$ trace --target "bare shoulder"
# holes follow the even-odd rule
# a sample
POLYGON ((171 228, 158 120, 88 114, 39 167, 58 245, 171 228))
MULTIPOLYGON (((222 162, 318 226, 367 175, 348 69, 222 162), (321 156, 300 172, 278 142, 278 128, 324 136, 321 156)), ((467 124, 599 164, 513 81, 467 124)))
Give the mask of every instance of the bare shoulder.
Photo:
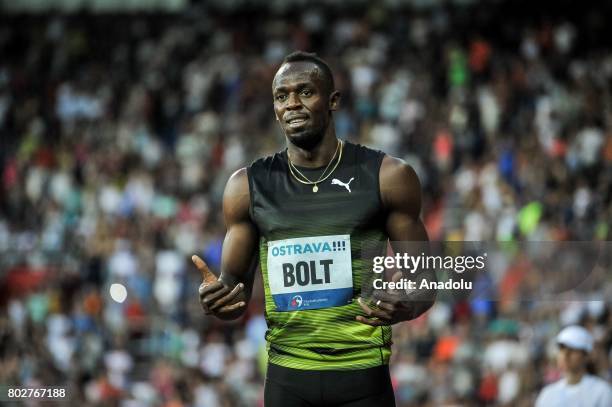
POLYGON ((244 167, 234 172, 230 177, 225 188, 223 198, 223 210, 226 221, 235 222, 250 220, 249 210, 250 204, 250 196, 247 169, 244 167))
POLYGON ((385 155, 382 162, 380 172, 380 181, 384 182, 385 184, 404 183, 408 182, 420 188, 420 185, 417 174, 411 166, 403 160, 389 155, 385 155))
POLYGON ((384 206, 389 209, 393 209, 398 208, 398 205, 411 212, 419 213, 421 205, 421 185, 416 173, 412 167, 404 161, 398 158, 387 155, 385 155, 382 162, 379 175, 379 180, 381 196, 384 206))
POLYGON ((237 170, 232 174, 228 180, 225 191, 225 196, 229 193, 237 193, 241 194, 246 193, 248 194, 249 190, 247 170, 248 168, 244 167, 237 170))

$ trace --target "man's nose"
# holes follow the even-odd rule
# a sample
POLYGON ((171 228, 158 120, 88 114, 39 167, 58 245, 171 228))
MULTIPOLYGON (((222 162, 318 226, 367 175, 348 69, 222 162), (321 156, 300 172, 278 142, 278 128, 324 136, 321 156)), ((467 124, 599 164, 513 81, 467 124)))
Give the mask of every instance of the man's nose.
POLYGON ((288 109, 295 109, 301 107, 301 101, 297 94, 297 93, 292 92, 288 95, 287 108, 288 109))

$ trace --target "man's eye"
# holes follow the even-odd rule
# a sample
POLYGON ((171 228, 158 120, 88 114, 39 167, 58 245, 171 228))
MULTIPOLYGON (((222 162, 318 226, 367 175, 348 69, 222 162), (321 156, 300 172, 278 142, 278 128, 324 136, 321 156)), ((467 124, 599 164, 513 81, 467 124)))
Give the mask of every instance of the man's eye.
POLYGON ((305 89, 301 91, 301 94, 304 96, 310 96, 312 95, 312 91, 307 89, 305 89))
POLYGON ((277 101, 282 101, 286 100, 287 96, 283 94, 279 95, 277 95, 276 98, 277 101))

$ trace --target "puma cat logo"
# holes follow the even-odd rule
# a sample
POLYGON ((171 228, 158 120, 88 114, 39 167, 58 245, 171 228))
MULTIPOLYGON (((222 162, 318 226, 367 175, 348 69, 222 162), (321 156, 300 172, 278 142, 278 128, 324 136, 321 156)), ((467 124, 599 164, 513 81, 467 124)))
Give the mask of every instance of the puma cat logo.
POLYGON ((345 183, 341 181, 336 178, 332 179, 331 184, 334 185, 339 185, 344 187, 349 191, 347 192, 351 193, 350 184, 354 179, 354 177, 353 177, 346 183, 345 183))

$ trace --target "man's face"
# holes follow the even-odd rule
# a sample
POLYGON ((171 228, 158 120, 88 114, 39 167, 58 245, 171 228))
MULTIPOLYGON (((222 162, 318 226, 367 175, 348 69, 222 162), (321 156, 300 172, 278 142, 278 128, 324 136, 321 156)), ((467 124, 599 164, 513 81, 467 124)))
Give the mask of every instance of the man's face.
POLYGON ((323 74, 316 64, 305 61, 287 63, 281 66, 274 78, 272 87, 275 113, 281 127, 291 143, 305 150, 310 150, 320 143, 330 122, 330 111, 335 110, 339 94, 328 89, 325 85, 323 74))
POLYGON ((557 361, 559 368, 565 372, 580 372, 585 368, 587 360, 587 356, 585 352, 581 350, 572 349, 562 345, 559 346, 559 351, 557 355, 557 361))

